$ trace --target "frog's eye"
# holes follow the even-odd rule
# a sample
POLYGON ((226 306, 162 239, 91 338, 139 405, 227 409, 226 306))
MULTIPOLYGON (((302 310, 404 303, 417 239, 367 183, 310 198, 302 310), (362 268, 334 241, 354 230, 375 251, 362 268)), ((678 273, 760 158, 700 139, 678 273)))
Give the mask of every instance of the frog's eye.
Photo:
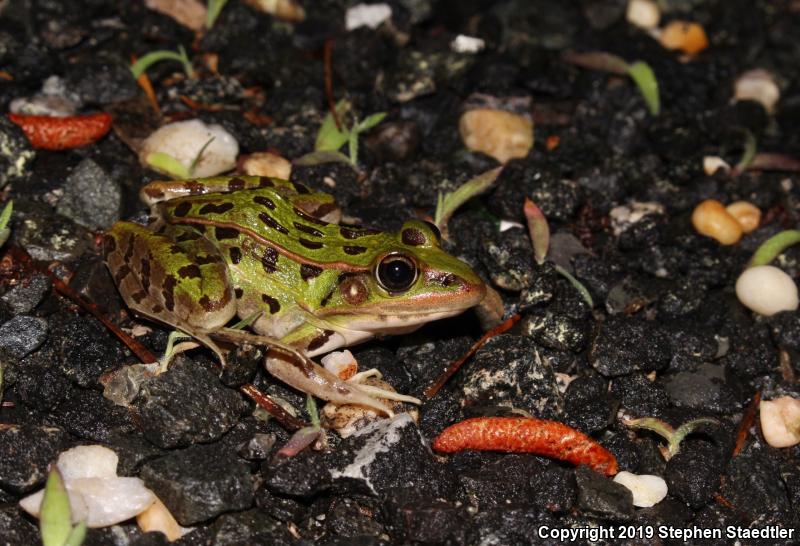
POLYGON ((375 274, 378 282, 383 288, 390 292, 401 292, 407 290, 414 284, 418 274, 416 263, 410 258, 403 254, 398 253, 387 255, 381 259, 376 268, 375 274))

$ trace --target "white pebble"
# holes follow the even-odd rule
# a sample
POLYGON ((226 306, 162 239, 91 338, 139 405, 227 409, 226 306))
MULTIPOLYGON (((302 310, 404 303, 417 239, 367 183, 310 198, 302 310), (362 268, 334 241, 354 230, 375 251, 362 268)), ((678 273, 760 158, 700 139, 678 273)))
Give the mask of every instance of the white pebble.
POLYGON ((752 69, 740 75, 735 82, 734 95, 734 100, 753 100, 761 103, 768 112, 772 113, 780 97, 780 90, 771 73, 763 69, 752 69))
POLYGON ((321 362, 325 369, 334 374, 341 379, 346 380, 353 376, 357 372, 358 368, 357 362, 355 358, 348 349, 343 351, 335 351, 323 357, 321 362))
POLYGON ((798 292, 796 284, 790 276, 779 268, 768 265, 746 268, 736 281, 736 293, 739 300, 746 307, 762 315, 769 316, 782 311, 795 311, 798 307, 798 292))
POLYGON ((639 27, 647 29, 653 29, 657 27, 660 19, 660 10, 656 2, 649 0, 629 0, 626 13, 626 18, 628 22, 639 27))
POLYGON ((217 175, 233 169, 236 165, 236 160, 239 150, 238 144, 234 137, 220 125, 207 125, 198 119, 170 123, 155 131, 144 141, 139 156, 143 165, 153 167, 148 160, 150 154, 159 152, 169 155, 189 170, 195 162, 191 177, 205 177, 217 175))
POLYGON ((778 448, 790 447, 800 443, 800 400, 787 396, 783 396, 771 401, 761 401, 760 406, 760 422, 763 436, 770 446, 778 448))
POLYGON ((477 53, 481 51, 485 48, 485 42, 483 39, 466 35, 460 34, 453 40, 450 45, 451 50, 458 53, 477 53))
MULTIPOLYGON (((88 527, 94 528, 110 526, 130 519, 149 507, 156 499, 155 495, 146 487, 141 479, 132 477, 117 477, 116 472, 118 457, 114 451, 102 446, 80 446, 66 451, 60 455, 57 464, 63 478, 65 487, 69 496, 73 522, 85 520, 88 527)), ((44 493, 43 489, 22 499, 19 506, 38 519, 44 493)))
POLYGON ((663 500, 667 494, 668 490, 667 485, 664 479, 655 475, 638 475, 625 471, 621 471, 614 477, 614 481, 628 488, 632 493, 634 506, 641 507, 651 507, 663 500))
POLYGON ((380 3, 378 4, 359 4, 348 9, 345 18, 345 24, 347 32, 353 30, 362 26, 366 26, 373 29, 378 27, 385 21, 390 19, 392 14, 392 9, 387 3, 380 3))
POLYGON ((731 169, 730 165, 725 160, 718 156, 703 156, 703 168, 706 175, 711 176, 721 169, 723 173, 728 173, 731 169))

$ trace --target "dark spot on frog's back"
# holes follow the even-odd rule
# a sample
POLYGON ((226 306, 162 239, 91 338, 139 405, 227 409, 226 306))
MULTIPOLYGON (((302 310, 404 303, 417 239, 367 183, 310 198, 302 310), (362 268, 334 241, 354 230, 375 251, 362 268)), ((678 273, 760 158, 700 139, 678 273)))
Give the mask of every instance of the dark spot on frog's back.
POLYGON ((421 231, 413 228, 409 228, 402 231, 401 238, 402 242, 407 245, 412 246, 420 246, 425 244, 426 240, 425 234, 421 231))
POLYGON ((293 185, 298 194, 309 194, 312 192, 311 191, 308 187, 301 183, 296 182, 292 182, 293 185))
POLYGON ((215 226, 215 238, 218 240, 231 239, 236 239, 239 235, 239 231, 234 228, 215 226))
POLYGON ((266 187, 274 187, 274 182, 268 177, 261 176, 260 178, 259 176, 259 187, 263 188, 266 187))
POLYGON ((116 240, 112 235, 106 234, 103 239, 103 245, 104 255, 107 256, 116 250, 117 246, 116 240))
POLYGON ((309 249, 319 249, 323 247, 324 246, 322 242, 311 241, 303 238, 299 238, 298 241, 301 245, 309 249))
POLYGON ((185 217, 190 211, 192 206, 191 203, 183 201, 185 202, 178 203, 173 210, 173 215, 177 217, 185 217))
POLYGON ((244 180, 235 176, 234 178, 230 179, 228 183, 228 190, 231 192, 238 191, 244 189, 245 185, 246 185, 244 180))
POLYGON ((226 202, 217 204, 213 203, 209 203, 204 205, 199 209, 198 213, 202 215, 209 214, 222 214, 231 210, 234 208, 234 204, 229 202, 226 202))
POLYGON ((139 304, 147 297, 147 293, 143 290, 135 292, 131 295, 131 299, 135 302, 134 303, 138 305, 139 304))
POLYGON ((324 236, 323 232, 309 226, 307 226, 299 222, 295 221, 293 224, 297 230, 312 236, 318 237, 322 237, 324 236))
POLYGON ((241 299, 243 295, 243 289, 239 287, 238 287, 234 289, 234 292, 236 299, 241 299))
POLYGON ((177 242, 185 242, 197 240, 201 235, 196 231, 188 229, 184 231, 174 239, 177 242))
POLYGON ((290 232, 283 226, 266 213, 261 212, 258 217, 264 224, 280 233, 287 234, 290 232))
POLYGON ((269 198, 265 196, 258 195, 253 197, 253 201, 257 204, 262 205, 267 208, 271 210, 275 210, 275 203, 269 198))
POLYGON ((366 236, 372 235, 376 235, 382 233, 380 230, 365 228, 359 228, 361 229, 354 228, 340 227, 340 233, 342 237, 351 240, 366 236))
POLYGON ((140 277, 140 282, 145 291, 149 290, 150 284, 150 277, 151 273, 150 264, 150 260, 147 258, 142 258, 140 265, 140 269, 139 273, 140 277))
POLYGON ((126 264, 123 264, 115 273, 114 277, 115 283, 119 286, 122 281, 132 272, 131 268, 126 264))
POLYGON ((320 267, 308 264, 301 264, 300 271, 301 277, 304 281, 308 281, 310 279, 315 278, 321 274, 323 270, 320 267))
POLYGON ((230 247, 229 252, 230 260, 232 264, 236 265, 240 263, 242 256, 241 250, 237 247, 230 247))
POLYGON ((279 312, 281 307, 279 301, 275 298, 266 294, 262 294, 261 297, 263 302, 268 305, 271 314, 275 314, 279 312))
POLYGON ((197 254, 194 258, 195 263, 200 266, 205 265, 217 263, 221 261, 219 257, 214 255, 206 254, 197 254))
POLYGON ((314 216, 306 212, 299 208, 295 207, 293 209, 294 213, 302 219, 308 222, 316 224, 316 225, 325 226, 329 225, 329 223, 314 216))
POLYGON ((273 273, 277 270, 278 252, 274 248, 270 247, 266 247, 264 254, 261 259, 262 265, 264 269, 267 273, 273 273))
POLYGON ((175 276, 171 275, 167 275, 164 280, 163 284, 162 295, 164 300, 164 304, 167 310, 171 312, 174 310, 175 301, 174 296, 174 291, 177 284, 177 280, 175 276))
POLYGON ((184 279, 195 278, 202 278, 201 270, 199 266, 195 264, 192 264, 181 267, 178 271, 178 275, 184 279))

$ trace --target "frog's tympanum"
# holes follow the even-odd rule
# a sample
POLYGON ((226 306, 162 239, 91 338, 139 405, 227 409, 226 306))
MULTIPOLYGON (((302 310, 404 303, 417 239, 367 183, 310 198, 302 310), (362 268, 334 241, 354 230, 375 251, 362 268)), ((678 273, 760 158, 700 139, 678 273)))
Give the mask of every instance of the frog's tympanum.
POLYGON ((306 358, 369 339, 375 335, 406 333, 432 320, 455 315, 478 303, 486 292, 483 282, 466 264, 440 249, 437 231, 425 222, 410 220, 396 233, 337 225, 341 214, 331 195, 311 191, 301 184, 273 178, 244 176, 152 183, 143 188, 141 198, 152 208, 149 226, 118 221, 105 237, 105 259, 122 296, 132 311, 182 330, 214 351, 224 364, 226 356, 214 340, 257 342, 273 347, 265 364, 272 374, 297 389, 337 404, 361 404, 384 412, 388 409, 378 400, 385 392, 376 393, 368 387, 345 382, 306 358), (255 334, 225 327, 236 316, 242 319, 258 318, 250 325, 255 334))

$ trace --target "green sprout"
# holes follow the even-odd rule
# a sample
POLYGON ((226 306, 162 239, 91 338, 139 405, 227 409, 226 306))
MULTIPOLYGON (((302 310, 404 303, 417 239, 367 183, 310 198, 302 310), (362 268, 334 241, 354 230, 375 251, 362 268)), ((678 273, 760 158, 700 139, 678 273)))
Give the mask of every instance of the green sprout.
POLYGON ((683 424, 676 429, 662 420, 651 417, 634 419, 623 419, 624 424, 632 428, 639 429, 649 430, 663 437, 668 443, 664 456, 667 461, 679 452, 680 444, 686 436, 694 432, 700 426, 705 424, 716 426, 721 426, 718 420, 710 418, 702 418, 694 419, 683 424))
POLYGON ((380 112, 369 115, 364 120, 360 121, 354 116, 350 129, 337 127, 336 119, 342 119, 347 112, 351 111, 352 106, 347 100, 343 99, 335 105, 336 118, 330 111, 325 117, 315 140, 315 151, 305 155, 294 162, 298 165, 315 165, 328 162, 345 162, 356 168, 358 163, 358 155, 359 147, 358 138, 360 134, 369 130, 381 122, 388 113, 380 112), (348 155, 343 154, 338 150, 347 143, 348 146, 348 155))
POLYGON ((751 131, 744 128, 738 129, 743 133, 744 141, 742 154, 739 161, 732 171, 735 173, 740 173, 745 171, 752 163, 755 158, 757 150, 757 140, 751 131))
POLYGON ((9 201, 6 205, 3 210, 0 214, 0 246, 2 246, 8 239, 10 235, 10 229, 9 224, 13 209, 13 201, 9 201))
POLYGON ((656 116, 660 113, 660 101, 658 83, 654 71, 645 61, 638 61, 629 63, 620 57, 606 52, 585 52, 587 53, 568 52, 563 55, 563 59, 569 63, 586 68, 622 75, 626 75, 632 79, 637 86, 646 104, 651 115, 656 116))
POLYGON ((146 162, 151 168, 165 173, 175 179, 180 180, 184 180, 192 177, 196 168, 205 152, 214 139, 212 136, 200 149, 193 159, 188 168, 176 158, 164 152, 153 152, 147 155, 146 162))
POLYGON ((311 421, 311 425, 300 429, 295 432, 285 445, 276 452, 276 457, 293 457, 306 448, 314 443, 318 439, 325 436, 322 428, 317 407, 315 400, 312 395, 307 395, 306 402, 306 410, 311 421))
POLYGON ((72 515, 68 495, 60 472, 54 464, 49 473, 40 510, 40 519, 39 524, 42 542, 42 546, 78 546, 83 543, 86 535, 86 524, 83 520, 73 527, 71 520, 72 515))
POLYGON ((439 193, 434 218, 434 223, 446 239, 447 236, 447 225, 450 219, 457 209, 469 200, 484 193, 492 187, 504 167, 500 166, 485 172, 469 180, 452 192, 439 193))
POLYGON ((756 251, 748 264, 748 267, 766 265, 773 261, 777 256, 786 250, 790 246, 800 243, 800 230, 794 229, 790 230, 785 230, 771 237, 761 244, 756 251))
POLYGON ((130 68, 133 75, 137 79, 153 64, 166 60, 173 60, 181 63, 185 72, 189 78, 195 78, 195 73, 192 64, 183 46, 179 45, 176 52, 168 50, 159 50, 148 53, 136 61, 130 68))
POLYGON ((179 343, 181 344, 176 345, 177 341, 189 340, 194 339, 188 334, 179 330, 173 330, 169 335, 163 357, 159 361, 159 373, 164 373, 168 368, 173 358, 185 350, 193 348, 190 344, 194 344, 195 348, 197 346, 195 342, 189 342, 189 344, 179 343))
POLYGON ((207 5, 206 28, 209 29, 213 28, 214 25, 222 10, 226 4, 228 0, 208 0, 207 5))

